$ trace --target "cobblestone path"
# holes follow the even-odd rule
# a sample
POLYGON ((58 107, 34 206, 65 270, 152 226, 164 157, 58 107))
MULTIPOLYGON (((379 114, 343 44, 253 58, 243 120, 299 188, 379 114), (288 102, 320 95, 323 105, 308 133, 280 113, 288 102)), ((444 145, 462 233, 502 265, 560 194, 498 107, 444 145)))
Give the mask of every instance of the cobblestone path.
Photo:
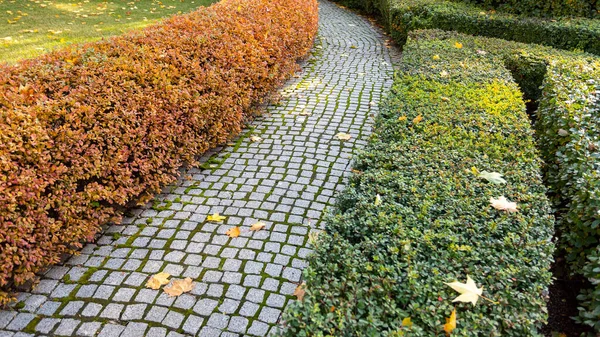
POLYGON ((72 257, 65 264, 52 267, 32 292, 20 294, 19 302, 12 311, 0 311, 0 336, 98 336, 102 337, 173 336, 264 336, 275 329, 286 303, 296 300, 293 293, 301 279, 301 271, 306 265, 305 258, 310 253, 309 234, 321 226, 320 219, 325 209, 333 203, 335 194, 344 187, 353 152, 364 144, 371 128, 372 115, 377 113, 377 103, 391 84, 393 55, 384 43, 385 37, 366 20, 323 0, 320 4, 320 30, 313 56, 304 64, 302 73, 282 89, 280 102, 267 108, 268 112, 254 122, 235 143, 207 154, 202 168, 186 171, 179 182, 157 197, 155 203, 132 211, 121 226, 110 226, 96 243, 86 245, 79 256, 72 257), (162 271, 172 274, 172 278, 192 277, 196 284, 194 290, 178 297, 170 297, 162 291, 145 288, 149 276, 162 271), (237 225, 242 226, 241 236, 230 239, 224 232, 237 225), (207 216, 216 212, 228 217, 221 223, 207 222, 207 216), (266 222, 266 229, 256 232, 249 231, 249 225, 258 221, 266 222), (336 136, 339 132, 352 135, 349 141, 341 141, 336 136), (262 137, 262 141, 252 142, 250 136, 262 137))

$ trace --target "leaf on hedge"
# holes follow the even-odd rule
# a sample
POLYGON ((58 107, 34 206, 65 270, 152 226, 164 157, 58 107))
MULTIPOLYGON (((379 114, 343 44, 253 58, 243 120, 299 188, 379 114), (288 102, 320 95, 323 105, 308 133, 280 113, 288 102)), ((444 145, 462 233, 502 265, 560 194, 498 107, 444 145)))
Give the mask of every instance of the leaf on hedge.
POLYGON ((334 312, 335 310, 335 306, 332 305, 330 308, 330 312, 334 312))
POLYGON ((562 137, 569 135, 569 132, 563 129, 559 129, 558 131, 558 135, 560 136, 564 136, 562 137))
POLYGON ((408 327, 408 328, 412 327, 413 324, 410 317, 407 317, 402 320, 402 326, 408 327))
POLYGON ((151 276, 149 280, 147 281, 146 286, 148 288, 154 289, 155 290, 159 289, 162 285, 168 284, 169 282, 168 278, 172 275, 169 274, 164 272, 161 272, 151 276))
POLYGON ((445 284, 449 286, 461 294, 461 295, 455 298, 452 302, 462 302, 466 303, 470 302, 474 305, 476 305, 477 301, 482 294, 483 288, 478 288, 474 281, 467 275, 467 279, 466 283, 461 283, 457 281, 450 283, 445 284))
POLYGON ((232 238, 235 238, 239 236, 240 234, 240 228, 236 226, 237 227, 233 227, 226 231, 226 235, 227 235, 232 238))
POLYGON ((252 142, 261 142, 263 139, 261 137, 257 136, 251 136, 250 139, 252 142))
POLYGON ((442 96, 441 99, 443 102, 450 102, 450 98, 442 96))
POLYGON ((419 115, 413 119, 413 124, 415 124, 415 125, 421 122, 423 119, 422 115, 419 115))
POLYGON ((170 286, 164 288, 165 293, 166 293, 170 296, 178 296, 186 292, 188 292, 194 289, 195 285, 192 280, 192 279, 188 277, 183 280, 173 280, 170 286))
POLYGON ((516 202, 512 202, 508 200, 503 196, 500 197, 496 199, 492 198, 490 198, 490 200, 491 206, 498 210, 503 210, 509 212, 516 212, 518 211, 516 202))
POLYGON ((435 55, 431 58, 434 60, 440 60, 440 56, 436 54, 437 55, 435 55))
POLYGON ((476 54, 485 55, 488 53, 486 51, 482 50, 477 50, 476 52, 478 53, 476 54))
POLYGON ((216 222, 220 222, 226 219, 226 217, 224 216, 222 216, 218 213, 214 213, 213 215, 209 215, 207 218, 208 221, 216 222))
POLYGON ((445 77, 446 77, 450 74, 448 72, 444 70, 445 71, 441 71, 440 74, 440 76, 445 77))
POLYGON ((260 231, 260 230, 265 228, 266 224, 262 222, 258 222, 253 224, 252 223, 250 230, 253 231, 260 231))
POLYGON ((456 327, 456 309, 454 309, 451 314, 449 318, 446 318, 446 324, 444 324, 444 332, 445 330, 447 336, 449 336, 451 333, 456 327))
POLYGON ((382 201, 381 196, 378 194, 377 193, 375 200, 374 205, 377 206, 381 205, 382 201))
POLYGON ((479 175, 478 177, 481 178, 485 179, 489 182, 496 184, 505 184, 506 180, 502 178, 503 175, 497 172, 492 172, 482 171, 479 175))
POLYGON ((479 173, 478 169, 477 168, 473 166, 472 168, 471 166, 471 173, 475 174, 476 175, 480 174, 479 173))
POLYGON ((457 42, 454 43, 454 47, 458 48, 459 49, 463 48, 463 44, 457 41, 457 42))
POLYGON ((293 294, 293 295, 297 297, 298 301, 302 301, 304 296, 305 296, 305 290, 306 286, 305 282, 304 282, 299 285, 298 285, 293 294))
POLYGON ((398 121, 406 121, 407 120, 407 116, 400 116, 398 119, 398 121))
POLYGON ((346 133, 339 133, 335 135, 337 136, 336 137, 340 140, 349 140, 351 137, 351 135, 346 133))

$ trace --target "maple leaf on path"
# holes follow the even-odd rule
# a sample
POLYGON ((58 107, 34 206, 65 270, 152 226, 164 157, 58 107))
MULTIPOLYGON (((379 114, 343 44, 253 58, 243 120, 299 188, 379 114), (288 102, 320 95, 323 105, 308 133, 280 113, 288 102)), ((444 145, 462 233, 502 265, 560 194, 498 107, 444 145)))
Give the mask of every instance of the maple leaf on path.
POLYGON ((240 234, 240 228, 238 227, 233 227, 226 231, 226 235, 227 235, 232 238, 235 238, 239 236, 240 234))
POLYGON ((183 280, 173 280, 170 286, 164 288, 165 293, 166 293, 171 296, 178 296, 182 294, 183 293, 188 292, 194 289, 195 285, 192 280, 192 279, 188 277, 183 280))
POLYGON ((467 275, 467 279, 466 283, 461 283, 457 281, 450 283, 445 284, 449 286, 461 294, 461 295, 455 298, 452 302, 462 302, 466 303, 470 302, 474 305, 476 305, 477 301, 482 294, 483 288, 478 288, 474 281, 467 275))
POLYGON ((258 222, 253 224, 252 223, 250 230, 253 231, 258 231, 264 228, 265 228, 266 224, 262 222, 258 222))
POLYGON ((168 278, 172 275, 169 274, 164 272, 161 272, 151 276, 149 280, 147 281, 146 286, 148 288, 154 289, 155 290, 159 289, 162 285, 168 284, 169 282, 168 278))
POLYGON ((216 222, 220 222, 226 219, 226 217, 224 216, 219 215, 219 213, 214 213, 213 215, 209 215, 207 218, 208 221, 216 222))
POLYGON ((447 336, 449 336, 451 333, 456 327, 456 309, 454 309, 451 314, 449 318, 446 318, 446 324, 444 324, 444 332, 445 330, 447 336))

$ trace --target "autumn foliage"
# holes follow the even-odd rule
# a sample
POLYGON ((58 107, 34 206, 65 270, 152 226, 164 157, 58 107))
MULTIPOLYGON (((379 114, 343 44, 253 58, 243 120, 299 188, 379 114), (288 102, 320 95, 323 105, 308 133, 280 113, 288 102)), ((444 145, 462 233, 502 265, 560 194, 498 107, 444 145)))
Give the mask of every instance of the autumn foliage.
POLYGON ((176 177, 179 168, 186 163, 193 164, 198 155, 238 133, 252 105, 258 103, 297 69, 296 61, 308 52, 317 28, 317 1, 297 0, 224 0, 217 4, 186 15, 177 16, 157 25, 108 40, 72 47, 12 66, 0 64, 0 288, 0 303, 9 300, 9 287, 33 280, 37 271, 58 261, 61 254, 74 252, 85 240, 92 240, 102 224, 119 218, 119 209, 133 202, 147 198, 176 177))

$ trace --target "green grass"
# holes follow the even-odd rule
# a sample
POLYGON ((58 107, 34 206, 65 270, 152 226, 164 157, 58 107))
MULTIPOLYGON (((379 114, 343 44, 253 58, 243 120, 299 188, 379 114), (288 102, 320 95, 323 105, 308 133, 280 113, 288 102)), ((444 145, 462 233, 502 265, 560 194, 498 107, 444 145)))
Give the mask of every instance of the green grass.
POLYGON ((201 6, 206 6, 219 0, 120 0, 108 1, 102 0, 0 0, 0 62, 13 63, 21 59, 31 58, 68 44, 92 41, 105 37, 117 35, 129 30, 144 27, 174 14, 189 12, 201 6))

